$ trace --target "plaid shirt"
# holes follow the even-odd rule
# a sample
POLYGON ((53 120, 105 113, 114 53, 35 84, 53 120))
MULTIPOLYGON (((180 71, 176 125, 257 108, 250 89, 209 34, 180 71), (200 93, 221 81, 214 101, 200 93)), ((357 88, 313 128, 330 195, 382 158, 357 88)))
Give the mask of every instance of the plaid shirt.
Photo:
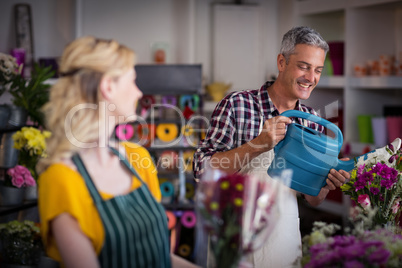
MULTIPOLYGON (((258 90, 250 90, 235 92, 228 95, 218 103, 211 117, 210 125, 206 134, 205 139, 201 140, 199 146, 194 154, 193 169, 195 178, 199 178, 204 171, 203 167, 203 163, 210 158, 214 153, 218 152, 227 151, 238 147, 248 142, 257 137, 260 133, 260 124, 263 124, 266 120, 279 115, 279 111, 275 107, 270 98, 267 89, 273 82, 268 81, 258 90)), ((320 125, 314 123, 297 117, 296 121, 300 124, 322 132, 324 128, 320 125)), ((313 109, 302 104, 298 100, 297 104, 298 110, 319 116, 313 109)))

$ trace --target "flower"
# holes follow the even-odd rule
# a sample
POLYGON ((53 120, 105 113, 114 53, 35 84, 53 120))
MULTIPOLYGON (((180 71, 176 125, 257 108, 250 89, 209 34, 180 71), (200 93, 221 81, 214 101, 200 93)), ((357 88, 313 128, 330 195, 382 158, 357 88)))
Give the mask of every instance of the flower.
POLYGON ((363 209, 364 214, 369 207, 376 208, 376 215, 372 224, 385 224, 389 222, 394 223, 396 218, 401 212, 400 202, 402 193, 402 156, 401 141, 398 137, 394 142, 386 146, 368 154, 367 158, 361 157, 355 161, 355 167, 351 172, 351 179, 340 188, 345 194, 349 195, 356 204, 363 209))
POLYGON ((358 203, 364 208, 365 208, 371 205, 369 196, 366 194, 362 194, 364 195, 360 195, 358 198, 358 203))
POLYGON ((335 267, 401 267, 402 263, 402 235, 397 233, 393 230, 377 227, 371 230, 366 229, 367 226, 372 226, 372 221, 376 211, 372 208, 367 208, 368 212, 366 216, 362 213, 361 208, 356 207, 355 212, 360 212, 358 218, 352 219, 352 229, 345 229, 343 234, 336 234, 342 228, 335 224, 329 224, 322 222, 314 222, 312 232, 302 238, 302 249, 303 253, 302 264, 304 268, 335 267), (361 225, 362 221, 366 224, 361 225))
POLYGON ((243 257, 261 247, 271 233, 280 215, 277 199, 281 192, 285 187, 279 181, 273 180, 269 181, 255 177, 239 174, 226 174, 222 172, 214 170, 207 170, 204 174, 197 187, 196 198, 196 210, 201 223, 198 227, 201 234, 209 235, 211 248, 211 251, 214 257, 216 267, 236 267, 241 262, 246 261, 243 257))
POLYGON ((7 170, 7 176, 8 174, 11 178, 11 182, 12 186, 14 186, 18 188, 29 186, 33 186, 37 185, 35 180, 32 176, 30 171, 25 167, 20 165, 18 165, 14 167, 7 170))
POLYGON ((2 246, 0 250, 2 263, 7 264, 37 265, 39 262, 40 256, 43 250, 43 246, 40 235, 40 229, 34 222, 26 220, 21 222, 15 220, 5 223, 0 224, 0 238, 2 246))
POLYGON ((33 156, 46 157, 46 144, 45 140, 51 136, 50 132, 45 130, 41 131, 34 127, 23 127, 21 130, 16 132, 12 137, 14 141, 14 148, 20 150, 24 150, 30 155, 28 156, 33 156))
POLYGON ((8 169, 8 175, 12 177, 13 183, 11 184, 19 188, 24 185, 25 186, 35 186, 37 182, 35 182, 38 177, 36 170, 36 165, 40 158, 47 157, 46 150, 46 139, 51 136, 51 132, 45 130, 41 131, 34 127, 22 127, 21 130, 16 132, 12 137, 14 141, 14 148, 19 149, 18 161, 18 165, 13 169, 8 169), (16 174, 13 178, 15 172, 14 169, 18 170, 20 175, 22 171, 20 167, 24 168, 28 172, 30 176, 26 175, 24 179, 23 184, 21 184, 21 179, 18 178, 16 174))

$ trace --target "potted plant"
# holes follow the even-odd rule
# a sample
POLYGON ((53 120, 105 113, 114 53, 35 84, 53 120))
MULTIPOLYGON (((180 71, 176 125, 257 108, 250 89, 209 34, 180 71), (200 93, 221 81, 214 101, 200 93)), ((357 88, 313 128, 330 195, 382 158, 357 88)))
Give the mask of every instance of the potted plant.
POLYGON ((40 260, 41 255, 43 251, 43 247, 40 234, 40 229, 34 222, 26 220, 21 222, 16 220, 6 223, 0 224, 0 241, 1 267, 15 268, 16 267, 37 267, 40 260))
POLYGON ((17 205, 23 203, 25 196, 25 187, 32 186, 36 186, 36 182, 31 173, 26 167, 20 165, 16 165, 15 167, 8 169, 4 180, 0 186, 0 206, 10 206, 17 205))
MULTIPOLYGON (((26 79, 20 74, 14 75, 12 82, 7 90, 13 97, 12 101, 15 107, 22 109, 22 111, 26 111, 26 114, 35 125, 40 126, 44 126, 44 115, 40 109, 49 99, 49 91, 50 85, 44 82, 53 77, 54 73, 51 66, 43 67, 37 64, 34 64, 34 68, 31 75, 30 79, 26 79)), ((26 123, 22 118, 22 125, 26 123)), ((15 119, 15 122, 18 123, 19 119, 15 119)))

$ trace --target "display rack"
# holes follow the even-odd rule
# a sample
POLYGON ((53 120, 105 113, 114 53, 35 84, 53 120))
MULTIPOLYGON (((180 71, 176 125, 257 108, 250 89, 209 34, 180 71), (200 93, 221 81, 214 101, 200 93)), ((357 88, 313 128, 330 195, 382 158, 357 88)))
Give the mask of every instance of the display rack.
POLYGON ((171 238, 174 252, 189 261, 195 262, 195 236, 196 216, 194 208, 194 197, 197 183, 194 179, 192 169, 192 158, 202 134, 203 125, 206 123, 202 116, 203 115, 201 90, 202 86, 202 72, 201 65, 183 64, 173 64, 143 65, 139 64, 135 66, 137 77, 136 84, 144 94, 137 106, 137 112, 138 116, 135 122, 130 123, 134 133, 130 140, 145 147, 150 153, 158 172, 158 177, 162 194, 162 202, 169 216, 169 228, 171 232, 171 238))

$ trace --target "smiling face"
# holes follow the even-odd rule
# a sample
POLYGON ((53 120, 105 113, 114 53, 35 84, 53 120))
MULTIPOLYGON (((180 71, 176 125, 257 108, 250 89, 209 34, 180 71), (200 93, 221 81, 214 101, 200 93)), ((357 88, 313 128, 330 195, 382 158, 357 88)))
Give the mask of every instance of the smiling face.
POLYGON ((319 81, 324 65, 325 57, 325 53, 323 49, 317 47, 304 44, 299 44, 295 46, 295 52, 289 57, 289 61, 287 64, 285 58, 282 54, 278 56, 277 65, 278 63, 279 74, 278 79, 283 86, 281 94, 284 97, 289 100, 308 99, 312 91, 319 81))

